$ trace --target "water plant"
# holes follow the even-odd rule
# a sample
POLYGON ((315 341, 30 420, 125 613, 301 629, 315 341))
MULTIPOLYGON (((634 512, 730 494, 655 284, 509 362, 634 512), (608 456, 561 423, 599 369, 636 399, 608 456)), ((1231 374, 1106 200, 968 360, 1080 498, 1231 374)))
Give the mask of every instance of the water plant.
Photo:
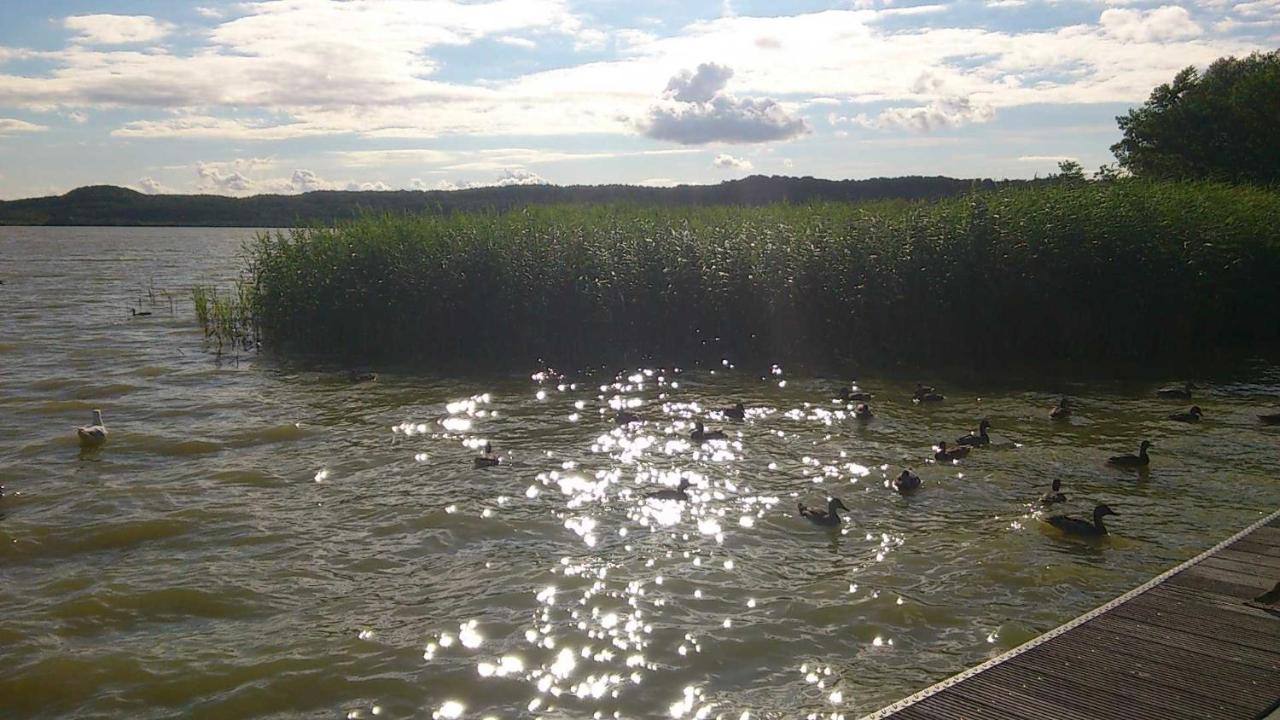
POLYGON ((201 322, 214 338, 258 337, 275 349, 359 360, 414 360, 435 366, 528 366, 539 361, 566 365, 654 359, 670 361, 720 357, 827 364, 1014 366, 1140 364, 1228 349, 1245 351, 1278 343, 1280 330, 1274 311, 1280 302, 1280 192, 1205 182, 1157 182, 1132 179, 1012 188, 926 203, 779 205, 755 208, 659 208, 630 205, 531 207, 512 212, 439 215, 371 215, 330 227, 308 227, 261 235, 248 247, 245 281, 235 295, 193 294, 201 322))

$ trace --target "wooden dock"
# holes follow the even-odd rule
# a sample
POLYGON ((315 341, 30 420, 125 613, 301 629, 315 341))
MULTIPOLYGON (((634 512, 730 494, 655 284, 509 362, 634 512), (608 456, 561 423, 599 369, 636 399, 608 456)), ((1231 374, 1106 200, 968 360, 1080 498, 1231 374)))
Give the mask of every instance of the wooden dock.
POLYGON ((1111 602, 1002 655, 867 716, 864 720, 1054 719, 1067 720, 1099 719, 1260 720, 1280 711, 1280 610, 1269 611, 1252 600, 1280 583, 1280 514, 1279 510, 1208 551, 1111 602))

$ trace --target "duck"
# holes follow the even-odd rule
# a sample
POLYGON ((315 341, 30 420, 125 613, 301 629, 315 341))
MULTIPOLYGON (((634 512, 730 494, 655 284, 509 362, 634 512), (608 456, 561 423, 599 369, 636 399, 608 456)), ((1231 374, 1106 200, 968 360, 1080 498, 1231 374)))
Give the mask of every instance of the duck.
POLYGON ((990 420, 984 418, 980 422, 978 433, 971 433, 957 439, 957 444, 963 446, 985 446, 990 444, 990 439, 987 431, 991 426, 990 420))
POLYGON ((1140 445, 1140 449, 1137 455, 1123 455, 1113 456, 1108 459, 1107 464, 1116 467, 1132 467, 1136 468, 1147 467, 1150 461, 1147 451, 1152 445, 1151 441, 1144 440, 1140 445))
POLYGON ((853 413, 858 420, 867 420, 871 419, 875 416, 866 402, 860 402, 855 407, 853 413))
POLYGON ((643 421, 641 417, 637 414, 626 410, 620 410, 615 414, 614 421, 617 425, 622 426, 643 421))
POLYGON ((841 510, 850 511, 839 498, 833 497, 829 499, 827 509, 806 506, 802 503, 797 503, 799 515, 818 525, 837 527, 843 521, 837 512, 841 510))
POLYGON ((873 394, 858 390, 852 390, 848 387, 842 387, 838 394, 837 399, 843 402, 847 403, 851 401, 868 401, 874 398, 873 394))
POLYGON ((1069 400, 1067 396, 1061 397, 1057 406, 1050 412, 1050 418, 1056 420, 1068 419, 1073 412, 1069 406, 1069 400))
POLYGON ((90 447, 100 445, 106 441, 108 432, 103 423, 101 410, 97 409, 92 411, 93 415, 93 421, 91 425, 81 427, 77 428, 77 433, 81 446, 90 447))
POLYGON ((1190 399, 1192 396, 1191 390, 1192 386, 1190 382, 1185 382, 1180 385, 1172 385, 1161 388, 1156 391, 1157 396, 1166 398, 1183 399, 1190 399))
POLYGON ((913 395, 913 401, 917 403, 940 402, 946 398, 937 392, 932 386, 925 386, 918 383, 916 389, 913 395))
POLYGON ((132 307, 130 309, 131 317, 147 317, 152 315, 152 312, 148 311, 139 311, 132 307))
POLYGON ((1170 414, 1168 418, 1175 421, 1190 423, 1195 423, 1200 421, 1203 414, 1201 408, 1198 406, 1192 406, 1187 412, 1178 412, 1170 414))
POLYGON ((681 478, 678 488, 674 489, 668 488, 645 494, 645 498, 656 500, 687 501, 690 499, 687 491, 691 484, 687 478, 681 478))
POLYGON ((737 402, 734 406, 721 410, 722 415, 726 418, 737 420, 745 420, 745 405, 741 402, 737 402))
POLYGON ((948 462, 960 459, 966 457, 972 449, 967 446, 960 446, 948 449, 947 444, 943 441, 938 443, 939 450, 934 455, 936 461, 943 462, 948 462))
POLYGON ((1055 478, 1052 482, 1051 490, 1043 494, 1040 499, 1040 503, 1046 505, 1067 501, 1067 497, 1061 491, 1061 479, 1055 478))
POLYGON ((493 451, 490 443, 486 442, 483 447, 483 451, 481 455, 474 458, 473 462, 475 469, 484 468, 497 466, 502 462, 493 451))
POLYGON ((1053 516, 1047 519, 1048 523, 1066 534, 1071 535, 1089 537, 1101 537, 1109 534, 1102 518, 1107 515, 1120 515, 1105 504, 1098 504, 1093 511, 1093 523, 1086 520, 1064 515, 1053 516))
POLYGON ((1271 425, 1280 425, 1280 413, 1273 414, 1261 414, 1258 416, 1260 421, 1264 424, 1271 425))
POLYGON ((701 444, 711 440, 723 440, 727 438, 726 434, 720 430, 706 431, 702 421, 695 422, 695 428, 690 434, 690 439, 701 444))
POLYGON ((353 368, 348 371, 348 380, 353 383, 376 382, 378 379, 378 374, 370 369, 364 368, 353 368))
POLYGON ((916 474, 906 469, 904 469, 897 478, 894 479, 892 484, 895 491, 902 495, 907 495, 917 490, 922 484, 921 478, 916 474))

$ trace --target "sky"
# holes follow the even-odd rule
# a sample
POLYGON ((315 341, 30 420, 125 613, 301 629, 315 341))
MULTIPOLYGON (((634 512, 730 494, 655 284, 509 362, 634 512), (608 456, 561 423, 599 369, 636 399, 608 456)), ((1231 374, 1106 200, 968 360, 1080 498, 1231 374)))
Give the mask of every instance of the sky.
POLYGON ((1176 4, 1138 0, 644 0, 253 0, 240 2, 153 0, 0 0, 0 199, 59 194, 83 185, 115 184, 150 193, 296 193, 319 189, 439 189, 524 183, 665 185, 714 182, 756 174, 851 178, 911 175, 1012 178, 1050 175, 1065 157, 1092 169, 1114 160, 1108 147, 1120 138, 1115 119, 1188 64, 1203 67, 1219 57, 1280 48, 1280 0, 1206 0, 1176 4))

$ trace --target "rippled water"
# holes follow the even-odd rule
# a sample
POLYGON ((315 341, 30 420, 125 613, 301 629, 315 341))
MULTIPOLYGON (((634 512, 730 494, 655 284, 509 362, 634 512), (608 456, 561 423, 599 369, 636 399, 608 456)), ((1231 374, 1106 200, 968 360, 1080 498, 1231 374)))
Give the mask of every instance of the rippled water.
POLYGON ((1102 384, 1010 390, 949 386, 940 407, 914 406, 908 384, 861 376, 878 417, 862 425, 829 400, 838 380, 790 375, 786 368, 650 368, 592 375, 447 378, 385 369, 375 383, 352 384, 342 372, 302 370, 251 356, 218 364, 204 349, 185 293, 193 282, 227 283, 236 274, 242 230, 0 229, 0 564, 0 717, 738 717, 856 716, 1027 640, 1211 545, 1280 504, 1280 429, 1259 426, 1258 409, 1280 410, 1280 371, 1262 366, 1230 378, 1195 378, 1206 421, 1195 427, 1162 419, 1185 404, 1154 399, 1151 385, 1102 384), (1070 542, 1044 524, 1031 501, 1057 476, 1078 512, 1104 500, 1119 512, 1105 542, 1070 542), (964 434, 984 415, 994 421, 994 445, 953 466, 929 462, 931 443, 964 434), (831 532, 796 518, 796 501, 820 503, 836 494, 851 508, 849 525, 831 532), (1154 441, 1152 468, 1143 477, 1103 467, 1107 455, 1134 450, 1143 437, 1154 441), (100 451, 81 453, 72 429, 102 407, 111 438, 100 451), (905 464, 924 476, 922 491, 904 499, 885 486, 905 464), (728 431, 729 441, 698 446, 686 437, 696 417, 728 431), (680 481, 692 482, 690 503, 646 501, 642 494, 680 481), (1079 399, 1073 421, 1054 425, 1046 414, 1062 389, 1079 399), (472 459, 487 439, 504 460, 498 468, 474 470, 472 459), (612 409, 626 404, 646 418, 643 424, 615 428, 612 409), (750 408, 745 422, 724 421, 715 411, 739 399, 750 408), (129 305, 154 314, 130 319, 129 305))

